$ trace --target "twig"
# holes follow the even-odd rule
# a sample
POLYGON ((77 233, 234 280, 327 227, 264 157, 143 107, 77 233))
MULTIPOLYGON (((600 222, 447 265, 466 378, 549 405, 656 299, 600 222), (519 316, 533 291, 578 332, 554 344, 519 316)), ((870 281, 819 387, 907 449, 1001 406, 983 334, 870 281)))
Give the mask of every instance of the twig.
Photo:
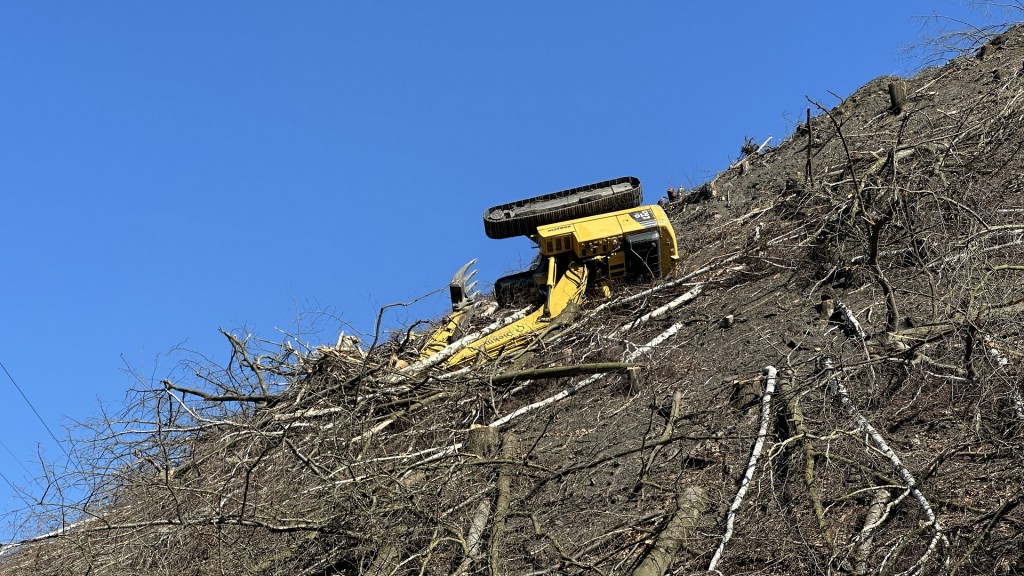
POLYGON ((166 390, 172 390, 196 396, 204 400, 214 402, 244 402, 267 403, 277 401, 279 396, 273 395, 256 395, 234 394, 220 394, 222 395, 211 394, 195 389, 179 386, 174 384, 165 378, 161 382, 166 390))
POLYGON ((673 399, 672 404, 665 428, 662 434, 646 459, 639 478, 637 486, 639 488, 646 482, 649 472, 662 446, 672 437, 675 421, 679 414, 682 401, 682 394, 680 390, 676 390, 673 394, 673 399))
POLYGON ((378 311, 375 324, 373 341, 372 341, 366 354, 368 355, 374 352, 379 341, 383 316, 388 309, 398 307, 408 307, 414 305, 419 302, 434 295, 444 289, 437 289, 407 302, 402 302, 392 303, 382 306, 378 311))
POLYGON ((1003 502, 996 510, 991 513, 991 517, 984 527, 972 541, 967 551, 963 553, 958 561, 950 571, 950 576, 955 576, 959 571, 967 559, 971 557, 977 548, 988 536, 994 527, 1002 518, 1016 507, 1021 501, 1021 495, 1017 494, 1003 502))

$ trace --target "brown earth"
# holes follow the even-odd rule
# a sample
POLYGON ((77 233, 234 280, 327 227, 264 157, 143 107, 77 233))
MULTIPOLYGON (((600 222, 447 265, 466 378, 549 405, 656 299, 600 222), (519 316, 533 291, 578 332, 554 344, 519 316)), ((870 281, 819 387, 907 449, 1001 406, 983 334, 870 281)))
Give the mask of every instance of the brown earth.
POLYGON ((220 371, 200 367, 192 391, 169 382, 160 390, 140 390, 130 410, 95 426, 96 438, 80 445, 82 460, 93 465, 78 481, 92 496, 84 505, 41 508, 39 529, 53 529, 61 513, 75 526, 14 547, 0 562, 4 574, 688 574, 714 569, 729 574, 1024 574, 1024 428, 1024 289, 1024 29, 1014 28, 991 40, 982 50, 904 79, 876 78, 830 111, 812 105, 813 118, 777 147, 751 150, 736 165, 668 207, 685 258, 677 280, 627 288, 607 302, 592 302, 524 354, 462 373, 403 376, 394 366, 416 353, 402 335, 372 347, 368 358, 346 347, 299 350, 230 338, 236 354, 220 371), (530 368, 618 362, 640 365, 640 373, 497 381, 492 377, 530 368), (636 321, 690 291, 696 296, 642 322, 636 321))

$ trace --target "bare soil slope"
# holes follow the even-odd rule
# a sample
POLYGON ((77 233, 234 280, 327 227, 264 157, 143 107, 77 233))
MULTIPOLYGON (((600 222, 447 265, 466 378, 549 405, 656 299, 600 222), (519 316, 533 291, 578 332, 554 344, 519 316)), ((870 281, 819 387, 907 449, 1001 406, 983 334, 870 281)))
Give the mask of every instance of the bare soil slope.
POLYGON ((983 51, 905 79, 879 77, 830 110, 814 109, 810 122, 776 147, 750 151, 736 165, 668 207, 685 257, 678 278, 652 286, 631 286, 607 302, 590 302, 525 353, 458 374, 401 372, 395 360, 415 357, 414 344, 401 337, 374 345, 368 357, 343 347, 302 350, 231 340, 236 357, 223 371, 200 370, 200 384, 165 383, 164 389, 139 391, 138 402, 121 418, 131 430, 111 424, 81 449, 95 467, 83 478, 94 497, 82 507, 64 509, 77 524, 11 550, 1 562, 4 574, 687 574, 714 569, 727 574, 869 574, 1024 573, 1024 398, 1024 193, 1024 30, 1015 27, 993 40, 983 51), (527 369, 624 362, 641 368, 558 377, 502 377, 527 369))

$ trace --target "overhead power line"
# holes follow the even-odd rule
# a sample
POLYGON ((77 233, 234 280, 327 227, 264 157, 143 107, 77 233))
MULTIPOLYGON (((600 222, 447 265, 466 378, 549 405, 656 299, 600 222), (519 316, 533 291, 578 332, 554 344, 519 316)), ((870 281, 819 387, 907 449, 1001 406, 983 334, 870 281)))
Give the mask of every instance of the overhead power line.
POLYGON ((7 444, 0 440, 0 445, 22 469, 26 474, 26 478, 32 478, 32 473, 26 466, 18 456, 9 448, 7 444))
POLYGON ((32 403, 2 362, 0 362, 0 366, 9 379, 36 417, 52 438, 68 458, 69 462, 74 462, 74 460, 68 452, 61 441, 58 439, 52 430, 41 416, 32 403))

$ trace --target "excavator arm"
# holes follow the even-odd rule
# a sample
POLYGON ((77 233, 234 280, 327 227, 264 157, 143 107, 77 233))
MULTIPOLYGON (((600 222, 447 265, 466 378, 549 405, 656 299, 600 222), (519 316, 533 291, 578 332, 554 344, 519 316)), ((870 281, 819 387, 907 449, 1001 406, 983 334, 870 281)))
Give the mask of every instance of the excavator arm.
POLYGON ((453 355, 446 363, 447 368, 458 368, 474 362, 482 356, 487 359, 525 348, 537 333, 545 328, 571 304, 580 304, 583 300, 587 284, 588 271, 586 265, 580 262, 571 262, 562 276, 548 291, 545 304, 527 316, 470 345, 453 355))

